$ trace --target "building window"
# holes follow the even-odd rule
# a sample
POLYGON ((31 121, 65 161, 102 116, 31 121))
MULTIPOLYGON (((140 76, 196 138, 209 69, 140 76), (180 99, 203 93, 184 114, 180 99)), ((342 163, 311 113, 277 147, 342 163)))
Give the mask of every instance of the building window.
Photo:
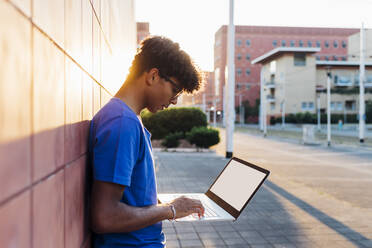
POLYGON ((334 48, 337 48, 338 46, 338 41, 336 39, 333 43, 334 48))
POLYGON ((306 55, 303 53, 295 53, 294 56, 294 65, 297 66, 305 66, 306 64, 306 55))
POLYGON ((307 42, 308 47, 312 47, 312 42, 310 41, 307 42))
POLYGON ((246 45, 248 48, 251 44, 251 42, 248 38, 246 41, 246 45))
POLYGON ((335 102, 331 102, 330 107, 331 110, 335 110, 336 106, 336 103, 335 102))
POLYGON ((237 68, 237 75, 240 76, 241 76, 242 72, 241 68, 237 68))
POLYGON ((248 54, 246 54, 246 60, 249 61, 250 59, 250 55, 248 54))
POLYGON ((325 56, 325 60, 328 61, 329 60, 329 56, 325 56))
POLYGON ((250 86, 247 82, 246 87, 247 90, 250 89, 250 86))
POLYGON ((320 60, 320 56, 316 56, 316 60, 320 60))
POLYGON ((237 41, 237 46, 239 46, 239 48, 242 44, 242 42, 239 38, 237 41))
POLYGON ((342 56, 342 61, 346 61, 346 56, 342 56))
POLYGON ((302 45, 304 45, 302 40, 299 40, 299 46, 302 47, 304 46, 302 45))
POLYGON ((314 110, 314 103, 312 102, 308 102, 308 110, 314 110))
POLYGON ((338 59, 338 58, 335 54, 333 57, 333 60, 337 61, 338 59))
POLYGON ((316 47, 320 47, 321 45, 320 41, 316 41, 316 47))
POLYGON ((249 68, 247 68, 246 71, 245 71, 247 76, 250 75, 251 72, 249 68))
POLYGON ((240 83, 237 83, 236 85, 236 89, 239 90, 241 87, 240 83))
POLYGON ((337 86, 338 80, 338 75, 334 75, 333 77, 334 81, 334 85, 335 83, 337 86))
POLYGON ((284 40, 281 41, 281 46, 284 47, 286 46, 286 41, 284 40))
POLYGON ((356 108, 356 101, 354 100, 348 100, 350 101, 345 101, 345 110, 355 110, 356 108))
POLYGON ((336 104, 336 108, 338 111, 342 111, 343 110, 343 106, 342 102, 337 102, 336 104))
POLYGON ((329 42, 328 41, 324 41, 324 45, 327 49, 329 46, 329 42))
POLYGON ((275 110, 275 103, 271 103, 270 106, 270 108, 272 111, 275 110))
POLYGON ((238 54, 237 55, 237 59, 240 60, 241 60, 242 57, 240 53, 238 54))
POLYGON ((290 41, 290 46, 293 47, 295 46, 295 41, 293 40, 290 41))
POLYGON ((277 40, 274 40, 272 43, 273 47, 276 47, 277 45, 277 40))
POLYGON ((342 47, 345 48, 347 47, 346 41, 344 39, 342 42, 342 47))
POLYGON ((307 102, 302 102, 301 107, 301 108, 303 111, 307 110, 307 102))

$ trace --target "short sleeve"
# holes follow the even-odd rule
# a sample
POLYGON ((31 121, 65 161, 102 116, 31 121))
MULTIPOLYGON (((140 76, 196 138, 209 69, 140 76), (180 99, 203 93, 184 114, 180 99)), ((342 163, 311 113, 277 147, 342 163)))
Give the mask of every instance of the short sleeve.
POLYGON ((118 117, 106 123, 102 127, 97 129, 93 147, 93 155, 94 179, 97 180, 115 183, 126 186, 131 186, 131 179, 133 168, 137 161, 140 147, 140 138, 141 126, 139 122, 131 118, 122 117, 118 117))

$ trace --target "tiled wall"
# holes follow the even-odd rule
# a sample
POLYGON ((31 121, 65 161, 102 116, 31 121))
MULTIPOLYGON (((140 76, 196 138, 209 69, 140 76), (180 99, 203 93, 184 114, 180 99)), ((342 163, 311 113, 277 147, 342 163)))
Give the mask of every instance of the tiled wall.
POLYGON ((90 247, 90 233, 88 227, 88 206, 90 169, 87 165, 87 144, 89 121, 92 117, 110 98, 124 80, 130 61, 136 49, 136 27, 134 17, 134 0, 14 0, 10 1, 0 0, 0 56, 1 60, 0 73, 0 247, 31 247, 35 248, 66 247, 90 247))

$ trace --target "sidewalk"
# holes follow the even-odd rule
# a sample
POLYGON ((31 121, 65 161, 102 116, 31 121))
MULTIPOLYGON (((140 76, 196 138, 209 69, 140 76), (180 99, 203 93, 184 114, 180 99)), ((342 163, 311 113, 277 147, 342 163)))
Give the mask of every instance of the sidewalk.
MULTIPOLYGON (((164 231, 167 237, 167 247, 236 247, 297 247, 301 248, 314 247, 359 247, 363 248, 372 247, 372 215, 350 205, 341 203, 337 200, 321 194, 305 186, 291 182, 272 174, 268 180, 251 201, 236 222, 212 222, 172 223, 167 221, 163 222, 164 231)), ((225 158, 212 153, 177 153, 155 152, 158 187, 158 193, 205 192, 227 162, 225 158)))

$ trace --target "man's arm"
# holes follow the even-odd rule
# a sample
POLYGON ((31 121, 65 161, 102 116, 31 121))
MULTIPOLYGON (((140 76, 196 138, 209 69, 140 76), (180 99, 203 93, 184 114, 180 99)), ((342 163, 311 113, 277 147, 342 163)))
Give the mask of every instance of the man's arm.
MULTIPOLYGON (((107 233, 128 232, 138 230, 164 220, 173 218, 173 213, 169 204, 161 204, 144 207, 133 207, 119 201, 124 193, 125 187, 121 185, 117 184, 94 180, 92 194, 91 223, 93 231, 97 233, 107 233)), ((175 207, 176 213, 176 218, 184 217, 193 213, 204 214, 204 209, 200 201, 181 197, 170 203, 175 207)))

